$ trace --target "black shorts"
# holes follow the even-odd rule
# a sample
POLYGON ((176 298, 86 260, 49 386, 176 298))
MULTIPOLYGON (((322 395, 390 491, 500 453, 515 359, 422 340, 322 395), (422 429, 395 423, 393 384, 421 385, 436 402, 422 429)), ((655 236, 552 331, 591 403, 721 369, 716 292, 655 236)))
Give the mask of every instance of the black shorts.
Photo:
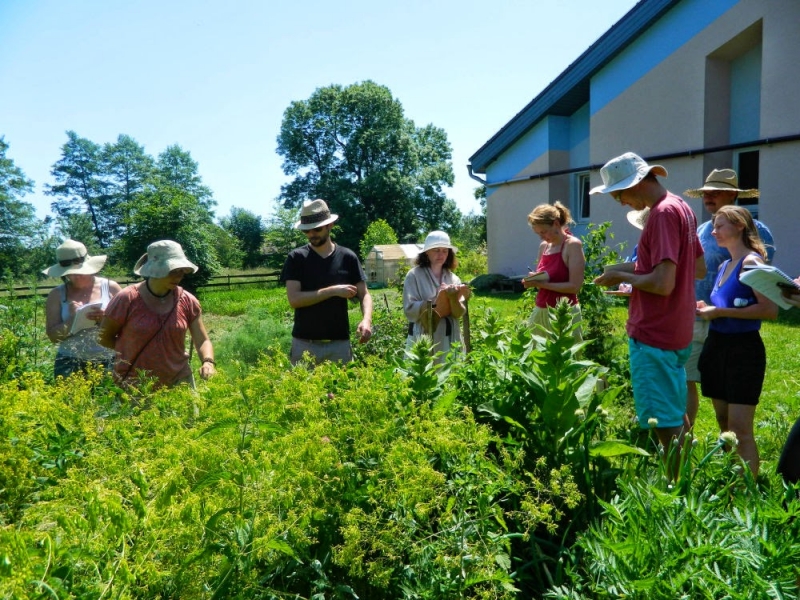
POLYGON ((711 330, 708 335, 698 362, 698 366, 701 376, 701 391, 704 396, 734 404, 758 405, 766 368, 766 355, 763 342, 758 331, 732 334, 724 334, 711 330))

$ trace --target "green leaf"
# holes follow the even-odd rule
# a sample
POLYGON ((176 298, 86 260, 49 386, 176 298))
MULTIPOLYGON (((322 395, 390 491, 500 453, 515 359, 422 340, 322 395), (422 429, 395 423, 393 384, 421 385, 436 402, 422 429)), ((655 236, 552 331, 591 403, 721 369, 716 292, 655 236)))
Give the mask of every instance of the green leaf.
POLYGON ((631 454, 635 454, 643 456, 650 456, 650 453, 639 447, 631 445, 619 440, 606 440, 608 441, 593 442, 590 448, 590 455, 593 457, 604 457, 606 458, 631 454))

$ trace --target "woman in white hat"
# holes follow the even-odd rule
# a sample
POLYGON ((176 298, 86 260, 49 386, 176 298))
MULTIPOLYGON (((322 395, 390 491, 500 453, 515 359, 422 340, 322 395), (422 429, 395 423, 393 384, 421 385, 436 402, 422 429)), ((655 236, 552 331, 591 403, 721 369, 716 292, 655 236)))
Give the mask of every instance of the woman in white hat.
MULTIPOLYGON (((457 267, 456 253, 458 249, 452 245, 448 234, 442 231, 433 231, 426 237, 423 248, 416 258, 416 266, 408 272, 404 282, 403 293, 403 306, 405 315, 409 322, 407 347, 422 334, 430 335, 433 339, 435 352, 449 353, 451 345, 462 340, 458 321, 466 311, 466 303, 472 291, 451 271, 457 267)), ((444 355, 437 356, 437 361, 442 362, 444 355)))
POLYGON ((106 262, 106 255, 90 256, 84 244, 70 239, 61 244, 56 250, 57 263, 42 271, 47 276, 62 279, 63 283, 52 289, 48 295, 46 303, 46 332, 50 340, 58 346, 54 367, 54 377, 67 377, 72 373, 85 370, 90 365, 100 365, 110 370, 115 355, 98 343, 96 326, 104 316, 104 311, 110 301, 122 289, 116 282, 96 276, 106 262))
POLYGON ((214 351, 201 317, 201 308, 197 298, 179 286, 183 276, 197 272, 198 267, 187 259, 179 243, 169 240, 160 240, 149 245, 146 253, 135 264, 134 273, 143 277, 144 281, 125 288, 109 305, 101 325, 100 342, 105 346, 116 350, 115 376, 119 383, 127 384, 137 380, 140 373, 156 378, 156 387, 171 386, 186 383, 193 385, 193 377, 185 347, 185 333, 189 330, 201 362, 200 375, 204 380, 215 373, 214 351))

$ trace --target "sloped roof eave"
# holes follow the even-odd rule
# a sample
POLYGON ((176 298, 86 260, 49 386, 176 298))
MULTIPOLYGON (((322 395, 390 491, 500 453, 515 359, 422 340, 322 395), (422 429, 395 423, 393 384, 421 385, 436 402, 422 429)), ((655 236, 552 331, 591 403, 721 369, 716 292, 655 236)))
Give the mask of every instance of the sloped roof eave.
POLYGON ((589 82, 592 76, 601 69, 660 18, 665 13, 681 0, 641 0, 571 64, 537 96, 508 122, 468 159, 472 173, 485 174, 487 167, 542 119, 549 115, 570 115, 589 100, 589 82))

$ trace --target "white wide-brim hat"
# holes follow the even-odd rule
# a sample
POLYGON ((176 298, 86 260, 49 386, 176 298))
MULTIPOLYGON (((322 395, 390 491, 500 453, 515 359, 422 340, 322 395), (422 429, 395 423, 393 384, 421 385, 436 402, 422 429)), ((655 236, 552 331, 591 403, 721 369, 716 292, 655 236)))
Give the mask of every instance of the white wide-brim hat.
POLYGON ((178 269, 190 269, 195 274, 199 267, 187 259, 180 244, 171 240, 161 240, 152 243, 148 246, 147 251, 137 262, 133 270, 136 275, 147 278, 163 278, 168 276, 171 271, 178 269))
POLYGON ((448 234, 443 231, 431 231, 428 235, 425 240, 422 252, 426 252, 429 250, 437 248, 446 248, 450 249, 455 253, 457 253, 458 249, 452 245, 448 234))
POLYGON ((641 210, 632 210, 627 212, 626 216, 629 223, 638 229, 643 230, 650 212, 650 208, 645 208, 641 210))
POLYGON ((43 274, 55 278, 73 274, 88 275, 93 275, 100 271, 104 265, 107 259, 107 255, 89 256, 84 244, 74 240, 68 239, 56 249, 57 263, 42 271, 43 274))
POLYGON ((320 227, 334 222, 338 219, 338 215, 331 213, 325 201, 321 199, 315 199, 308 201, 304 201, 300 215, 300 220, 295 223, 294 227, 299 230, 306 231, 320 227))
POLYGON ((736 173, 733 169, 714 169, 708 176, 703 187, 699 188, 686 190, 684 194, 690 197, 701 198, 704 191, 730 191, 737 192, 738 198, 758 198, 760 194, 759 189, 740 189, 738 186, 738 177, 736 173))
POLYGON ((662 165, 650 165, 643 159, 635 153, 629 152, 610 160, 602 167, 600 172, 603 184, 590 190, 589 194, 609 193, 630 188, 637 184, 652 171, 659 176, 667 177, 667 171, 662 165))

